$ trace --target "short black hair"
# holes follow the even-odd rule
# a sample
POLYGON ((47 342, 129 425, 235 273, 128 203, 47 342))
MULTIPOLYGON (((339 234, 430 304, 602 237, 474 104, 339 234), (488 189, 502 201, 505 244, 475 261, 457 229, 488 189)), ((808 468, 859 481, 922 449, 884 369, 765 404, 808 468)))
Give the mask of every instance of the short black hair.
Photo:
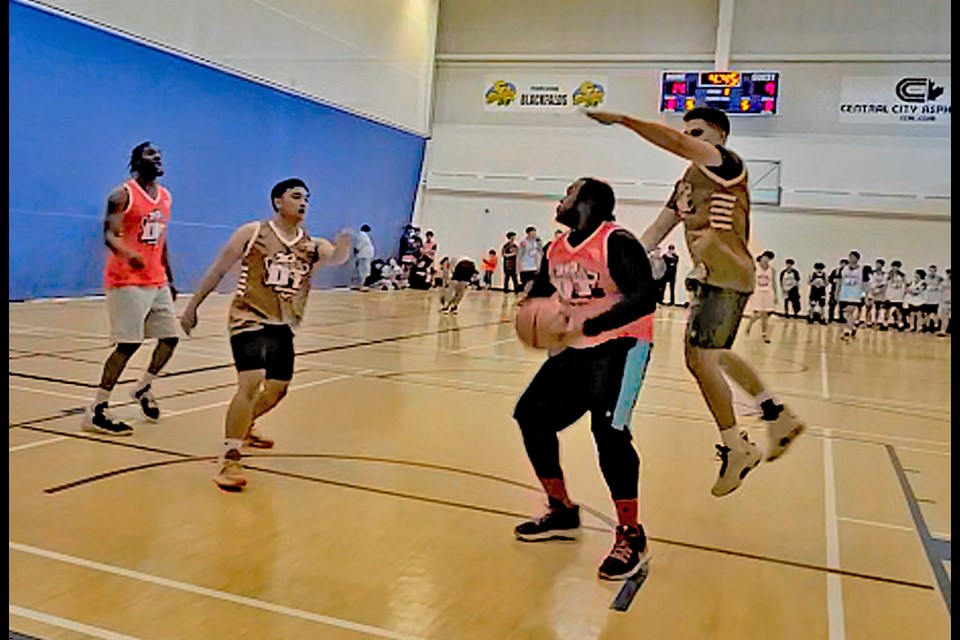
POLYGON ((795 264, 795 261, 791 258, 787 258, 785 261, 786 264, 795 264))
POLYGON ((875 261, 877 264, 884 265, 886 264, 884 259, 880 258, 877 258, 875 261))
POLYGON ((936 265, 930 265, 929 268, 931 269, 935 269, 937 268, 936 265))
POLYGON ((900 260, 894 260, 891 262, 891 266, 894 267, 898 267, 902 266, 902 264, 900 260))
POLYGON ((506 235, 506 236, 508 239, 516 236, 517 235, 516 232, 512 231, 508 231, 506 235))
POLYGON ((858 259, 861 257, 858 251, 857 251, 854 250, 849 252, 849 255, 852 256, 856 257, 858 259))
POLYGON ((304 188, 309 195, 309 189, 302 179, 296 178, 289 178, 276 184, 271 191, 270 201, 275 211, 279 211, 275 204, 274 200, 283 196, 288 190, 300 187, 304 188))
POLYGON ((429 236, 433 236, 434 234, 435 233, 431 230, 427 230, 425 234, 425 235, 429 236))
POLYGON ((915 275, 918 275, 925 278, 926 274, 926 272, 922 269, 918 269, 915 271, 915 275))
POLYGON ((699 119, 716 126, 722 130, 726 137, 730 132, 730 122, 728 116, 723 111, 710 107, 697 107, 684 114, 683 119, 686 122, 699 119))
POLYGON ((765 250, 761 255, 761 256, 766 255, 772 261, 775 257, 775 253, 771 250, 765 250))
POLYGON ((816 262, 813 266, 814 266, 814 269, 825 269, 825 267, 824 263, 820 262, 816 262))
POLYGON ((142 159, 142 154, 145 149, 153 144, 151 141, 144 141, 133 148, 129 162, 128 161, 128 166, 131 173, 137 170, 136 168, 142 159))
POLYGON ((589 202, 591 206, 591 214, 603 221, 615 219, 613 212, 615 205, 615 196, 612 187, 606 182, 590 177, 579 178, 582 183, 577 195, 577 202, 589 202))
POLYGON ((525 233, 528 233, 532 231, 536 231, 536 228, 533 226, 529 226, 525 228, 525 233))
POLYGON ((841 258, 840 261, 841 264, 848 264, 849 262, 850 261, 846 258, 841 258))
POLYGON ((371 231, 371 227, 367 224, 365 224, 361 226, 360 230, 364 232, 367 232, 371 231))

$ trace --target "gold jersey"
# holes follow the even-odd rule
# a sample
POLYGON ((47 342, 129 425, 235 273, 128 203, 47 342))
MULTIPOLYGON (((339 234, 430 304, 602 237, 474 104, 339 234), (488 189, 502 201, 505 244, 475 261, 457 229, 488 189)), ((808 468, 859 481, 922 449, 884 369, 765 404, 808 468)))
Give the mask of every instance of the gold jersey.
POLYGON ((313 269, 318 260, 318 246, 303 227, 298 228, 297 235, 291 240, 287 240, 280 235, 272 221, 260 222, 251 240, 247 243, 242 261, 237 290, 230 307, 228 325, 231 336, 241 332, 261 329, 266 325, 286 325, 295 330, 302 321, 310 288, 310 281, 313 269))
POLYGON ((666 206, 679 212, 683 217, 686 240, 694 266, 690 277, 713 286, 750 293, 754 288, 754 259, 748 247, 750 205, 747 169, 740 158, 728 150, 722 149, 721 154, 728 154, 739 163, 741 170, 738 176, 727 180, 715 174, 708 168, 691 164, 676 185, 672 195, 666 206))

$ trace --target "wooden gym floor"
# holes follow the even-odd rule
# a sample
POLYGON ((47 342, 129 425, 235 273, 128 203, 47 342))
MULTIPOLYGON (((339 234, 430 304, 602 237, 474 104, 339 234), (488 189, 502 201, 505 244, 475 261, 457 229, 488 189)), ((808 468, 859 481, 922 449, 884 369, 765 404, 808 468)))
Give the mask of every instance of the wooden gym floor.
MULTIPOLYGON (((214 296, 204 305, 196 337, 184 340, 156 387, 164 417, 158 425, 136 422, 132 438, 112 439, 79 432, 79 411, 91 400, 109 345, 104 301, 94 299, 10 304, 9 557, 10 629, 41 638, 172 639, 670 639, 947 639, 950 628, 950 340, 863 330, 852 344, 840 343, 838 329, 774 319, 773 343, 763 344, 757 328, 734 345, 811 427, 786 456, 755 470, 737 492, 719 500, 708 492, 717 472, 715 427, 682 361, 682 308, 659 311, 653 360, 636 409, 632 431, 642 458, 641 513, 654 552, 648 576, 625 613, 609 608, 622 584, 598 581, 595 571, 612 543, 613 508, 599 472, 586 418, 563 433, 563 458, 571 494, 587 510, 580 542, 528 544, 513 540, 512 527, 523 518, 541 511, 543 501, 510 412, 544 356, 519 345, 512 330, 513 295, 468 291, 458 317, 440 316, 436 292, 314 292, 297 342, 298 360, 291 394, 258 425, 277 440, 276 449, 247 457, 250 484, 243 494, 224 494, 211 482, 234 378, 224 324, 228 296, 214 296)), ((138 352, 114 393, 115 415, 136 419, 127 394, 149 358, 152 344, 138 352)), ((748 430, 757 426, 754 408, 742 397, 737 404, 748 430)))

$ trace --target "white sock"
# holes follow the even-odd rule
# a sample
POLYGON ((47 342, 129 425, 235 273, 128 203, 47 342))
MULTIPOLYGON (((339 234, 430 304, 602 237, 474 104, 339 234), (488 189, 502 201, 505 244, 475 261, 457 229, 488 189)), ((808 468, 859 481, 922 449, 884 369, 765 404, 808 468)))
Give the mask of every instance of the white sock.
POLYGON ((729 428, 720 430, 720 433, 723 445, 733 450, 738 450, 742 448, 744 444, 742 439, 741 430, 736 426, 734 426, 729 428))
POLYGON ((145 372, 143 376, 137 386, 137 390, 140 390, 149 385, 156 379, 156 374, 145 372))
POLYGON ((755 399, 758 405, 768 400, 774 401, 774 404, 780 404, 776 400, 771 392, 765 389, 755 397, 755 399))
POLYGON ((96 396, 94 402, 94 406, 109 402, 111 391, 102 388, 98 388, 96 396))
POLYGON ((230 450, 235 450, 240 451, 243 445, 243 439, 227 438, 224 441, 224 448, 223 453, 224 457, 230 450))

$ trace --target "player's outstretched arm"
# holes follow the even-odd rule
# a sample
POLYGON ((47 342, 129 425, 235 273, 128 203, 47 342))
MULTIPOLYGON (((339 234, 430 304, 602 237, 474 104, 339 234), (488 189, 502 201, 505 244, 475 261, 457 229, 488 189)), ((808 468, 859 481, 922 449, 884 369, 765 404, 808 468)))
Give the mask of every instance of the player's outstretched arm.
POLYGON ((314 266, 334 266, 341 265, 347 262, 352 255, 354 235, 349 229, 343 229, 337 235, 333 243, 324 238, 312 238, 317 245, 317 260, 314 266))
POLYGON ((181 326, 186 334, 190 334, 197 324, 197 309, 209 294, 214 290, 224 276, 243 255, 247 245, 253 238, 259 227, 259 223, 253 222, 244 225, 236 230, 204 276, 181 317, 181 326))
POLYGON ((652 143, 668 151, 702 166, 718 166, 722 164, 723 159, 720 153, 714 145, 685 134, 671 127, 655 122, 638 119, 625 115, 599 111, 593 111, 584 113, 592 119, 604 125, 619 124, 626 127, 652 143))
POLYGON ((680 223, 682 219, 678 211, 665 205, 661 210, 657 217, 648 227, 641 236, 639 240, 644 249, 648 252, 659 246, 665 237, 680 223))

